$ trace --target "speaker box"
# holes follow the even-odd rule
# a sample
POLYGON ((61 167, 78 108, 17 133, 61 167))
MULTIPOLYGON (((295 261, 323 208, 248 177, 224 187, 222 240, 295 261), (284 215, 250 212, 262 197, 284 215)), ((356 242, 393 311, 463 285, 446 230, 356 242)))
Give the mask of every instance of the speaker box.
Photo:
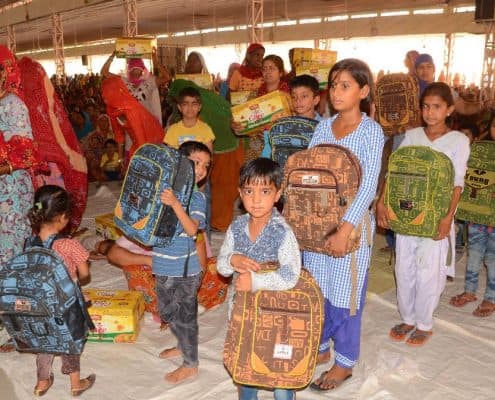
POLYGON ((475 0, 475 22, 491 21, 495 21, 495 0, 475 0))
POLYGON ((82 55, 81 57, 81 61, 83 66, 88 66, 88 56, 86 55, 82 55))

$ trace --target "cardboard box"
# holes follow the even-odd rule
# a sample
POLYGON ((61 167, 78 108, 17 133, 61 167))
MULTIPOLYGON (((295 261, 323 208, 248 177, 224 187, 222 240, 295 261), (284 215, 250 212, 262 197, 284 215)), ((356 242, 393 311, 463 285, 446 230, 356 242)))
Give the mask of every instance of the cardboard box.
POLYGON ((88 337, 88 341, 93 342, 124 343, 132 343, 136 341, 139 332, 140 324, 140 320, 144 312, 144 301, 142 292, 132 291, 112 290, 90 289, 84 289, 83 293, 87 299, 91 301, 91 306, 87 309, 96 328, 88 337))
POLYGON ((108 213, 95 217, 95 229, 97 234, 107 239, 111 239, 116 240, 123 235, 122 234, 121 230, 117 228, 114 222, 114 213, 108 213))
POLYGON ((234 91, 230 92, 230 101, 233 106, 243 104, 252 99, 256 98, 256 91, 234 91))
POLYGON ((262 131, 265 126, 270 124, 279 119, 285 117, 292 115, 291 102, 289 95, 278 90, 249 101, 244 104, 235 106, 231 109, 233 121, 242 123, 244 127, 238 135, 248 135, 257 132, 262 131))
POLYGON ((311 68, 323 66, 332 67, 336 63, 337 57, 337 51, 315 49, 305 48, 295 48, 293 52, 293 64, 295 68, 311 68))
POLYGON ((117 38, 115 46, 116 52, 116 57, 121 58, 136 58, 151 57, 153 47, 157 48, 157 40, 152 37, 126 37, 122 38, 117 38))
POLYGON ((212 90, 213 88, 213 83, 211 75, 207 73, 202 73, 204 74, 176 74, 175 78, 178 79, 188 80, 193 82, 200 87, 208 90, 212 90))
POLYGON ((328 90, 328 77, 331 66, 321 66, 323 67, 305 68, 296 68, 296 76, 307 74, 313 76, 318 81, 320 90, 328 90))

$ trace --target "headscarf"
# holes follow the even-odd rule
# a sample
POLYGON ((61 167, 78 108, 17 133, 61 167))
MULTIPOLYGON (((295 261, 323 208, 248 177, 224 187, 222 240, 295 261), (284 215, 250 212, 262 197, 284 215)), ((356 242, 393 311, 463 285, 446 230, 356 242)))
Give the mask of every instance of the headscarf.
POLYGON ((71 230, 76 229, 80 223, 86 206, 87 194, 87 167, 81 147, 66 113, 64 106, 58 97, 51 82, 40 63, 24 56, 18 63, 21 74, 22 88, 31 123, 33 136, 39 147, 39 151, 42 161, 50 165, 50 174, 38 174, 34 182, 35 188, 51 182, 50 178, 56 179, 61 178, 64 186, 70 194, 73 206, 71 216, 71 230), (60 176, 55 176, 58 169, 60 176))
POLYGON ((147 79, 149 73, 145 66, 144 61, 140 58, 132 58, 127 60, 127 78, 130 83, 136 86, 137 86, 141 83, 147 79), (131 71, 133 69, 140 69, 142 73, 138 78, 132 76, 131 71))
MULTIPOLYGON (((426 53, 421 54, 416 57, 415 64, 414 63, 415 70, 420 64, 428 62, 435 66, 433 59, 431 55, 426 53)), ((421 95, 426 88, 431 82, 427 82, 423 80, 418 77, 419 86, 420 92, 421 95)))
MULTIPOLYGON (((200 73, 204 74, 208 74, 209 73, 204 58, 201 53, 194 51, 193 51, 188 55, 187 59, 189 59, 190 56, 191 58, 191 55, 195 55, 199 60, 202 66, 202 69, 200 73)), ((186 66, 187 64, 187 60, 186 61, 186 66)))
POLYGON ((251 43, 248 47, 246 51, 246 56, 239 70, 242 76, 253 80, 257 79, 261 77, 262 77, 262 72, 261 68, 253 68, 247 65, 247 56, 248 54, 253 52, 258 49, 262 49, 265 50, 264 46, 259 43, 251 43))
POLYGON ((163 129, 157 119, 137 100, 133 97, 120 77, 114 76, 105 79, 101 86, 102 96, 106 106, 107 112, 111 119, 112 126, 115 136, 115 140, 120 143, 124 143, 125 139, 125 133, 128 133, 132 141, 132 145, 129 151, 131 157, 137 148, 146 143, 161 143, 163 139, 164 135, 163 129), (123 127, 117 120, 117 117, 125 117, 126 121, 123 127))
POLYGON ((6 92, 18 94, 20 83, 20 75, 18 67, 14 56, 10 50, 6 46, 0 45, 0 68, 7 72, 6 73, 5 79, 1 84, 1 90, 6 92))

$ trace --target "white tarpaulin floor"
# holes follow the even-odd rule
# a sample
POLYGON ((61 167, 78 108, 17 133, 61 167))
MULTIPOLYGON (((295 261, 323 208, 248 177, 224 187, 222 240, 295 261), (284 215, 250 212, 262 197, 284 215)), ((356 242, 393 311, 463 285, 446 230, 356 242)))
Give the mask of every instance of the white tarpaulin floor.
MULTIPOLYGON (((448 284, 437 309, 433 336, 424 347, 414 348, 388 339, 388 330, 400 320, 395 304, 395 290, 390 290, 381 295, 369 293, 363 318, 361 359, 354 371, 354 376, 336 391, 319 394, 308 389, 298 392, 297 399, 304 400, 324 398, 369 400, 466 399, 472 400, 495 399, 495 316, 483 319, 470 314, 477 304, 471 303, 461 310, 448 305, 448 298, 462 291, 466 256, 457 265, 457 275, 454 284, 448 284)), ((162 349, 176 345, 170 331, 160 332, 159 325, 146 313, 142 322, 140 336, 135 344, 119 344, 87 343, 81 361, 83 377, 94 371, 97 376, 95 386, 83 395, 84 399, 107 400, 207 399, 212 400, 237 398, 237 391, 222 364, 223 343, 227 325, 226 318, 227 308, 225 304, 199 315, 200 335, 200 371, 197 379, 173 386, 163 380, 164 374, 176 368, 181 360, 161 360, 157 356, 162 349)), ((0 400, 31 399, 36 379, 35 355, 14 352, 0 355, 0 400)), ((121 270, 101 261, 92 264, 92 281, 87 287, 111 289, 127 289, 121 270)), ((91 196, 83 225, 92 227, 93 217, 111 210, 115 200, 109 193, 91 196)), ((69 379, 60 373, 60 362, 57 358, 54 363, 55 383, 43 398, 57 400, 71 397, 69 379)), ((217 249, 222 237, 215 233, 213 247, 217 249)), ((260 399, 274 398, 271 392, 260 392, 260 399)), ((319 375, 329 365, 317 367, 315 377, 319 375)), ((1 342, 7 337, 3 330, 0 335, 1 342)), ((480 279, 484 284, 484 272, 480 279)))

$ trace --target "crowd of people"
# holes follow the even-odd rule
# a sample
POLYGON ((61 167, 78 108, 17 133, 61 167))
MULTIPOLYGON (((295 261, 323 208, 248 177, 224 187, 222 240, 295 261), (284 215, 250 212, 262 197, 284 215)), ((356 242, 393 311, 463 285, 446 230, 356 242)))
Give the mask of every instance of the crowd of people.
MULTIPOLYGON (((387 247, 384 251, 395 250, 398 309, 402 322, 390 328, 390 339, 421 347, 433 336, 433 317, 447 278, 455 275, 455 259, 448 264, 449 239, 455 238, 455 213, 464 185, 470 142, 482 139, 495 140, 495 123, 491 111, 471 106, 476 100, 476 88, 451 87, 435 80, 436 72, 432 56, 409 50, 404 62, 419 91, 423 125, 386 139, 381 126, 374 120, 374 77, 365 61, 354 59, 339 60, 330 70, 327 90, 320 91, 318 82, 313 76, 287 73, 281 56, 266 53, 260 42, 249 45, 242 64, 230 64, 227 81, 215 83, 219 94, 190 83, 185 86, 154 60, 155 74, 148 72, 141 59, 128 59, 127 75, 123 77, 108 72, 114 55, 110 56, 99 75, 77 76, 61 84, 49 84, 61 100, 82 149, 70 151, 85 155, 88 179, 99 182, 121 179, 131 156, 141 144, 163 142, 185 154, 194 164, 196 185, 190 206, 185 210, 170 189, 163 192, 157 201, 172 208, 184 230, 169 248, 145 248, 126 238, 99 243, 95 251, 116 265, 148 265, 156 276, 159 317, 177 339, 177 347, 160 351, 159 358, 183 357, 182 366, 164 376, 167 381, 178 384, 199 374, 197 292, 206 260, 209 227, 227 233, 218 257, 218 273, 235 277, 232 291, 285 290, 295 286, 302 264, 314 276, 325 298, 325 315, 317 363, 329 363, 332 347, 335 363, 309 386, 316 391, 335 390, 352 377, 360 352, 361 321, 365 303, 372 244, 365 239, 374 236, 375 217, 379 227, 387 230, 387 247), (236 91, 252 91, 256 98, 278 90, 290 96, 294 115, 319 121, 309 146, 336 144, 351 150, 362 166, 362 184, 344 215, 338 230, 327 237, 329 254, 300 250, 294 233, 275 206, 281 195, 281 167, 270 159, 267 139, 269 124, 258 133, 244 137, 237 136, 244 126, 228 117, 230 96, 236 91), (440 223, 437 236, 431 239, 395 234, 390 229, 388 212, 384 205, 385 182, 382 167, 392 150, 407 146, 426 146, 446 154, 454 165, 454 186, 448 211, 440 223), (350 235, 358 225, 361 229, 361 247, 351 257, 348 246, 350 235), (281 267, 275 272, 257 274, 263 262, 277 260, 281 267), (234 204, 239 195, 246 213, 234 219, 234 204), (369 217, 372 222, 369 226, 360 222, 369 217), (185 258, 189 266, 183 277, 185 258), (221 112, 227 106, 226 118, 221 112)), ((22 251, 22 243, 33 233, 44 241, 68 228, 73 234, 79 221, 71 221, 68 199, 78 192, 62 179, 57 187, 48 179, 36 180, 37 175, 51 176, 50 161, 38 145, 30 108, 23 100, 29 96, 26 84, 21 92, 19 69, 12 53, 0 46, 0 152, 0 206, 2 213, 0 228, 0 265, 22 251), (64 200, 57 209, 47 197, 64 200)), ((473 315, 488 318, 495 310, 495 234, 492 227, 475 224, 465 224, 469 251, 465 291, 450 300, 456 308, 477 300, 478 275, 484 260, 489 273, 485 297, 473 315)), ((74 280, 85 278, 90 273, 86 263, 90 254, 75 243, 60 240, 56 251, 66 258, 74 280)), ((65 358, 63 372, 70 376, 72 394, 77 396, 94 385, 95 374, 79 379, 79 358, 65 358)), ((52 386, 51 357, 38 356, 38 381, 34 391, 40 397, 52 386)), ((187 59, 184 74, 208 73, 202 54, 192 52, 187 59)), ((239 399, 256 399, 258 387, 239 385, 239 399)), ((295 391, 274 386, 275 399, 295 399, 295 391)), ((70 171, 81 171, 76 161, 71 162, 70 171)), ((68 154, 67 138, 60 146, 68 154)), ((458 246, 465 246, 458 234, 458 246)))

